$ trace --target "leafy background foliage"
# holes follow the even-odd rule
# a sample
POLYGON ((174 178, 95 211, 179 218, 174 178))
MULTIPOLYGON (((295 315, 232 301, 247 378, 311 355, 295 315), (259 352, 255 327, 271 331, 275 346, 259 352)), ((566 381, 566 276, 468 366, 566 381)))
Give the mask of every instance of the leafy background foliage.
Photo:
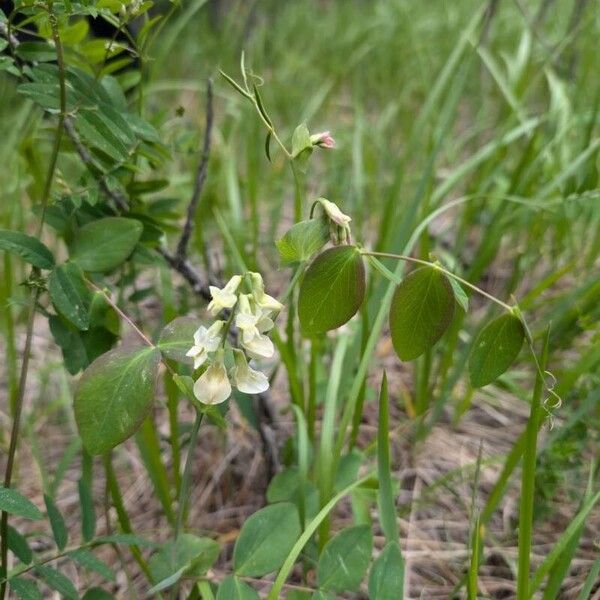
POLYGON ((542 598, 593 598, 600 570, 597 545, 598 341, 598 149, 597 21, 592 5, 576 0, 506 3, 314 2, 192 2, 169 6, 55 2, 51 12, 20 5, 39 35, 2 53, 0 87, 3 276, 0 285, 5 363, 0 444, 9 451, 11 421, 19 404, 19 371, 30 303, 37 311, 14 489, 0 488, 0 508, 10 516, 11 593, 29 599, 53 589, 65 598, 97 599, 183 593, 192 598, 373 598, 419 597, 422 592, 445 599, 461 589, 470 597, 529 597, 537 587, 542 598), (238 394, 227 409, 205 410, 201 433, 183 352, 204 315, 208 285, 248 269, 257 270, 286 301, 288 315, 275 338, 280 361, 267 366, 274 377, 270 404, 238 394), (352 218, 352 243, 323 250, 332 232, 320 213, 309 219, 312 199, 330 197, 352 218), (118 27, 132 21, 133 38, 96 39, 86 19, 99 15, 118 27), (245 50, 246 75, 255 107, 216 74, 219 67, 239 83, 240 50, 245 50), (331 129, 338 144, 334 153, 313 148, 309 133, 331 129), (447 274, 457 275, 520 310, 507 312, 447 274), (194 208, 187 256, 176 245, 190 205, 194 208), (369 256, 365 248, 434 262, 413 268, 388 256, 369 256), (56 49, 57 31, 64 51, 64 98, 56 49), (291 148, 293 177, 273 132, 291 148), (142 346, 130 323, 135 322, 154 347, 142 346), (191 488, 186 490, 185 459, 191 447, 191 488), (540 352, 550 323, 548 363, 540 352), (63 118, 65 134, 53 148, 57 124, 63 118), (47 168, 57 158, 52 187, 47 186, 47 168), (537 348, 539 372, 526 347, 537 348), (213 131, 209 156, 203 129, 213 131), (378 396, 383 367, 390 377, 378 396))

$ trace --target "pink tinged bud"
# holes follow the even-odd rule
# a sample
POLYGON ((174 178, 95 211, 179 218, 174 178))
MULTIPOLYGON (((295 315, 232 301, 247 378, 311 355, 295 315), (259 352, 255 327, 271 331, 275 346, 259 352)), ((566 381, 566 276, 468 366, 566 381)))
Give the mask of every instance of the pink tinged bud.
POLYGON ((335 139, 331 135, 330 131, 325 131, 315 134, 311 135, 311 142, 315 145, 327 149, 331 149, 335 148, 336 144, 335 139))

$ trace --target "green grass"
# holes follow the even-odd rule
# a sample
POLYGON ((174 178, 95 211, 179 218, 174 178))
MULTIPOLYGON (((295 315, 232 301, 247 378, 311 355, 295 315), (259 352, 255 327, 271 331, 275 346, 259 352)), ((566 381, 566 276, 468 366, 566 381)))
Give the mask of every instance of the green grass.
MULTIPOLYGON (((597 75, 597 46, 600 24, 590 3, 578 14, 579 0, 554 0, 545 18, 539 11, 546 2, 498 2, 490 17, 481 1, 279 1, 206 3, 194 0, 175 10, 151 45, 141 113, 156 126, 172 157, 154 170, 141 159, 137 180, 167 178, 168 185, 149 199, 174 199, 170 237, 175 238, 191 192, 201 139, 207 78, 213 78, 215 119, 208 175, 192 237, 193 265, 203 272, 217 264, 225 276, 251 268, 262 271, 268 288, 284 292, 294 274, 280 266, 274 242, 300 217, 307 218, 313 200, 324 195, 352 217, 352 236, 372 251, 409 254, 420 260, 439 260, 445 268, 511 305, 514 296, 530 325, 532 346, 542 348, 549 330, 545 379, 524 350, 513 370, 482 392, 469 388, 466 364, 473 340, 498 309, 469 291, 470 315, 458 311, 448 333, 434 349, 399 370, 412 406, 396 424, 388 411, 387 384, 382 388, 378 445, 365 448, 360 425, 374 404, 384 358, 377 350, 386 333, 387 315, 395 284, 406 272, 406 264, 383 257, 370 272, 362 315, 338 336, 303 345, 294 315, 295 292, 286 297, 291 315, 274 336, 288 390, 275 399, 284 410, 292 405, 297 429, 293 454, 300 471, 300 510, 304 533, 280 571, 270 597, 275 598, 314 532, 322 549, 336 523, 333 508, 355 485, 336 490, 334 477, 341 462, 356 444, 390 473, 387 439, 406 421, 415 455, 437 425, 458 427, 470 409, 487 402, 500 405, 507 394, 519 399, 530 421, 516 423, 513 450, 495 460, 504 466, 479 511, 472 515, 469 559, 462 566, 469 597, 478 598, 477 580, 491 543, 485 529, 520 477, 520 514, 507 541, 520 546, 516 565, 517 597, 524 600, 546 585, 545 597, 559 593, 598 498, 598 468, 592 467, 585 500, 576 493, 589 474, 587 458, 599 439, 600 414, 593 400, 600 370, 600 286, 599 83, 597 75), (288 148, 296 126, 305 121, 311 132, 330 130, 338 143, 335 151, 318 151, 305 173, 290 170, 287 157, 272 141, 270 162, 264 152, 266 130, 253 107, 219 76, 220 69, 241 82, 240 59, 243 50, 250 86, 256 84, 277 133, 288 148), (573 520, 540 564, 530 564, 538 526, 553 516, 553 494, 562 484, 573 520), (319 513, 308 514, 308 483, 319 489, 319 513), (546 411, 554 413, 558 428, 541 438, 538 432, 548 424, 546 411), (556 398, 547 392, 554 377, 556 398)), ((52 140, 52 123, 15 91, 14 79, 1 76, 0 85, 0 179, 2 183, 0 227, 34 232, 52 140)), ((166 377, 169 433, 165 450, 158 424, 149 419, 137 436, 138 450, 167 519, 175 523, 182 487, 178 391, 166 377), (174 466, 164 466, 166 451, 174 466)), ((7 255, 1 264, 0 299, 6 359, 7 416, 14 412, 18 386, 20 335, 25 326, 27 291, 18 285, 27 276, 22 264, 7 255)), ((143 285, 154 286, 163 312, 158 318, 128 299, 136 271, 122 285, 118 301, 152 332, 176 315, 196 310, 196 303, 165 268, 141 267, 143 285)), ((48 408, 40 399, 29 405, 26 430, 46 487, 53 468, 44 463, 43 444, 33 438, 45 418, 56 419, 71 437, 68 384, 61 382, 60 401, 48 408)), ((82 169, 70 147, 63 142, 52 199, 80 185, 82 169)), ((392 492, 396 483, 380 474, 382 527, 388 543, 396 536, 392 492)), ((111 460, 105 459, 110 491, 123 531, 131 529, 111 460)), ((390 406, 398 395, 398 379, 390 375, 390 406)), ((65 250, 51 233, 43 238, 59 254, 65 250)), ((8 447, 8 428, 1 428, 0 443, 8 447)), ((591 597, 593 584, 588 581, 580 597, 591 597)), ((426 507, 435 507, 435 493, 422 500, 426 507)), ((145 571, 147 562, 135 547, 135 557, 145 571)), ((203 584, 201 595, 210 598, 213 592, 203 584)), ((312 548, 301 557, 310 566, 312 548)), ((359 494, 352 492, 358 516, 359 494)))

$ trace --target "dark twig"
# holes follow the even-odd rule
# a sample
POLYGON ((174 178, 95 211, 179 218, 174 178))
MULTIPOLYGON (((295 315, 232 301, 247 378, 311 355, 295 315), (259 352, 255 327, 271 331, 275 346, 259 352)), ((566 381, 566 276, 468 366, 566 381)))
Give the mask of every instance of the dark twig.
POLYGON ((75 148, 83 163, 94 176, 101 189, 114 203, 120 210, 126 212, 129 210, 128 201, 125 195, 109 187, 103 174, 98 168, 92 156, 79 137, 71 118, 67 117, 64 123, 64 127, 75 148))
POLYGON ((213 122, 213 102, 212 83, 209 78, 207 85, 206 120, 202 153, 196 175, 192 196, 188 207, 186 219, 180 239, 178 243, 175 256, 181 261, 184 261, 187 257, 188 246, 196 213, 206 178, 210 152, 211 138, 213 122))
POLYGON ((206 300, 210 301, 212 298, 208 285, 203 282, 201 278, 192 267, 187 260, 181 260, 177 257, 173 255, 166 249, 160 246, 157 250, 173 270, 177 271, 188 283, 196 294, 206 300))

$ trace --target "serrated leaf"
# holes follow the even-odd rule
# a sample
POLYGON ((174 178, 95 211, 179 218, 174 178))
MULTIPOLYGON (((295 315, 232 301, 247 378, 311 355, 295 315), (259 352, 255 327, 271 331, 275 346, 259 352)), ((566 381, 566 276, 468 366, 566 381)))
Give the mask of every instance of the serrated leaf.
POLYGON ((19 533, 14 527, 8 525, 7 536, 8 547, 11 551, 19 560, 25 564, 29 564, 33 559, 33 553, 28 544, 26 538, 19 533))
POLYGON ((157 348, 125 348, 121 347, 106 353, 94 361, 83 374, 76 389, 74 403, 75 417, 83 444, 90 454, 101 454, 113 448, 133 435, 149 412, 156 393, 156 382, 161 353, 157 348))
POLYGON ((39 509, 29 500, 17 491, 11 488, 0 486, 0 510, 8 513, 32 520, 39 520, 43 518, 43 516, 39 509))
POLYGON ((397 542, 389 542, 373 564, 369 578, 368 588, 369 592, 369 597, 378 600, 396 600, 402 598, 404 583, 404 564, 401 553, 401 549, 397 542))
POLYGON ((199 577, 204 575, 212 566, 218 557, 220 549, 218 543, 211 539, 183 533, 178 538, 164 544, 159 551, 150 558, 149 565, 153 578, 157 583, 156 589, 165 589, 177 581, 185 574, 199 577))
POLYGON ((194 334, 201 325, 201 321, 195 317, 183 316, 175 319, 165 326, 160 335, 157 345, 165 357, 169 359, 190 364, 193 362, 191 358, 186 356, 187 351, 194 345, 194 334))
POLYGON ((83 270, 93 272, 103 272, 112 270, 121 265, 131 255, 143 232, 143 225, 137 220, 119 217, 108 217, 86 224, 76 233, 71 250, 71 257, 83 270))
POLYGON ((455 299, 451 284, 446 276, 438 269, 431 267, 423 267, 411 272, 398 286, 394 294, 390 310, 390 327, 393 346, 398 356, 405 361, 413 360, 434 346, 445 332, 452 320, 455 310, 455 299))
POLYGON ((90 323, 90 308, 92 300, 92 294, 86 284, 80 267, 76 263, 68 262, 57 267, 51 272, 48 283, 50 297, 56 310, 80 330, 88 330, 90 323))
POLYGON ((268 506, 256 512, 246 520, 235 545, 233 557, 235 573, 240 576, 260 577, 276 570, 283 564, 287 555, 301 534, 300 522, 297 509, 292 503, 280 503, 268 506))
POLYGON ((63 574, 55 569, 44 565, 40 565, 35 568, 35 573, 52 589, 56 591, 69 600, 79 600, 78 594, 71 580, 63 574))
POLYGON ((368 568, 371 557, 373 541, 370 525, 358 525, 343 530, 328 542, 323 549, 317 567, 317 579, 320 588, 326 591, 357 591, 368 568))
POLYGON ((16 231, 0 229, 0 249, 5 250, 17 255, 30 264, 40 269, 52 269, 54 266, 54 257, 48 248, 38 239, 16 231))
POLYGON ((87 550, 83 549, 77 549, 67 554, 67 556, 84 568, 89 571, 97 573, 109 581, 115 581, 116 577, 114 571, 103 561, 87 550))
POLYGON ((43 600, 43 597, 35 582, 31 580, 22 578, 11 578, 9 581, 10 588, 20 600, 43 600))
POLYGON ((353 246, 340 246, 326 250, 317 256, 308 269, 302 281, 299 294, 298 311, 302 332, 306 335, 315 335, 339 327, 348 321, 359 309, 364 299, 365 289, 365 271, 362 258, 357 248, 353 246))
POLYGON ((223 580, 219 586, 216 598, 216 600, 260 600, 258 593, 250 586, 237 578, 237 577, 229 575, 223 580))
POLYGON ((515 360, 521 349, 525 336, 525 331, 521 320, 513 314, 507 313, 495 319, 483 328, 474 343, 469 360, 469 372, 472 387, 482 387, 492 382, 505 372, 515 360))
POLYGON ((316 218, 303 221, 295 224, 291 229, 286 232, 282 238, 276 241, 276 245, 283 264, 290 264, 307 261, 327 243, 329 236, 329 225, 326 219, 322 218, 316 218))
POLYGON ((62 514, 52 499, 48 495, 44 494, 44 499, 48 516, 53 534, 54 539, 59 550, 63 550, 67 544, 68 538, 68 533, 62 514))

